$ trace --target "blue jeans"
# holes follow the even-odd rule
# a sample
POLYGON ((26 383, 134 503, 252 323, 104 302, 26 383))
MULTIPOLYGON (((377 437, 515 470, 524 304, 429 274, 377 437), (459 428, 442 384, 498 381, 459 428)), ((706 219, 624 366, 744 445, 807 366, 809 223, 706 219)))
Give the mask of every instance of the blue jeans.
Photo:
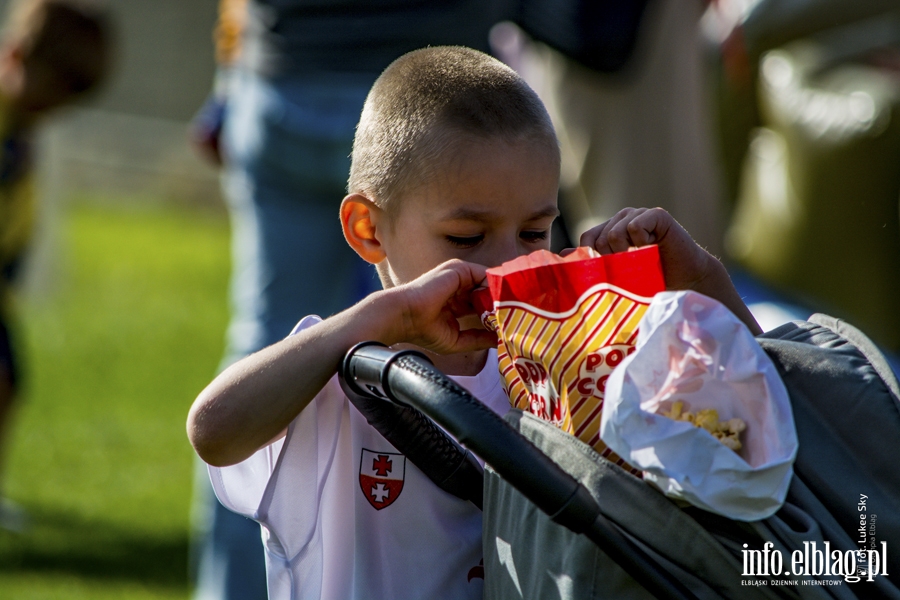
POLYGON ((341 234, 338 209, 345 193, 354 129, 374 76, 333 77, 312 81, 287 80, 273 83, 246 73, 237 73, 231 83, 223 139, 227 165, 223 185, 231 218, 233 274, 231 286, 232 318, 229 329, 227 363, 282 339, 305 315, 316 314, 324 318, 343 309, 377 286, 374 272, 353 253, 341 234))
MULTIPOLYGON (((791 300, 740 268, 731 267, 729 270, 732 281, 741 297, 763 330, 768 331, 773 329, 784 323, 794 320, 808 320, 813 313, 827 310, 820 307, 802 305, 791 300)), ((896 376, 900 378, 900 356, 883 348, 879 348, 896 376)))
MULTIPOLYGON (((373 269, 356 256, 343 238, 338 215, 349 170, 353 134, 367 93, 377 75, 331 75, 271 81, 241 72, 233 74, 229 89, 222 143, 227 164, 222 181, 232 228, 231 320, 222 367, 285 337, 302 317, 314 313, 324 318, 343 309, 379 286, 373 269)), ((265 568, 259 526, 254 522, 228 511, 215 500, 206 477, 195 495, 207 524, 197 559, 197 600, 261 600, 266 598, 265 568)))

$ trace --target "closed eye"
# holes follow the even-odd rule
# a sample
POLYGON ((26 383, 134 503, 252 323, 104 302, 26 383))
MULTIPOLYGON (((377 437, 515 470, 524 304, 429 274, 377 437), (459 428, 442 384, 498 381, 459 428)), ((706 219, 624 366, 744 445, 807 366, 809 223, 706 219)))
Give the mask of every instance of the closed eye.
POLYGON ((479 244, 484 238, 483 233, 475 236, 453 236, 447 235, 446 238, 449 243, 458 248, 471 248, 479 244))
POLYGON ((537 231, 524 231, 520 232, 520 238, 524 241, 528 243, 537 243, 547 239, 548 235, 548 230, 541 230, 537 231))

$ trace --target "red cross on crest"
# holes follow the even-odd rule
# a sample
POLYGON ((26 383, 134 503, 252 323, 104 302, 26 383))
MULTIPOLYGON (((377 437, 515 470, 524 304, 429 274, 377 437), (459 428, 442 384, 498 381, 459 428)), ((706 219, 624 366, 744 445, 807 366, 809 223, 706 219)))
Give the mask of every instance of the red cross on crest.
POLYGON ((373 462, 373 469, 376 475, 383 478, 389 474, 392 468, 392 462, 387 455, 379 454, 373 462))
POLYGON ((377 452, 363 448, 361 453, 359 475, 360 487, 363 495, 373 508, 380 510, 392 504, 399 496, 403 488, 405 473, 405 463, 406 457, 402 454, 394 452, 377 452))

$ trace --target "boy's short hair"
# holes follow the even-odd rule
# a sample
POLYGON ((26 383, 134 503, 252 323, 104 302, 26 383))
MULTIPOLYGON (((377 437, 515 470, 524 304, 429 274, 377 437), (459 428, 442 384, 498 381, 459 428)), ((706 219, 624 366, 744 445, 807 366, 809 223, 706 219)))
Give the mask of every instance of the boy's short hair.
POLYGON ((382 73, 368 94, 354 140, 348 191, 366 196, 381 208, 394 209, 397 198, 430 179, 448 150, 455 150, 461 142, 497 137, 512 142, 524 139, 545 146, 549 159, 559 164, 559 147, 549 115, 535 92, 509 67, 484 53, 464 47, 447 46, 425 48, 408 53, 395 61, 382 73))
POLYGON ((5 32, 5 41, 17 44, 24 63, 37 59, 50 66, 63 85, 74 94, 82 93, 96 86, 105 76, 109 61, 109 27, 106 14, 97 3, 74 0, 20 0, 12 5, 5 32))

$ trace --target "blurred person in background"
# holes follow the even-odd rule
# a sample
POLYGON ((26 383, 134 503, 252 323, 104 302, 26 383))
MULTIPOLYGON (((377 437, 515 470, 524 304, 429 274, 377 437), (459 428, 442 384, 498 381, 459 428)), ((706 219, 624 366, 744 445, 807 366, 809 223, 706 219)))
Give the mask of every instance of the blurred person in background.
MULTIPOLYGON (((897 0, 860 0, 853 2, 842 0, 713 0, 703 17, 702 29, 712 49, 715 102, 725 179, 726 199, 731 209, 739 194, 741 174, 753 129, 761 125, 757 98, 761 59, 767 52, 824 31, 838 29, 849 24, 883 19, 900 10, 897 0)), ((877 33, 869 39, 873 47, 883 43, 883 37, 877 33)))
MULTIPOLYGON (((222 0, 216 34, 220 71, 213 94, 194 122, 191 138, 204 155, 222 164, 223 189, 232 227, 231 320, 222 368, 285 337, 302 316, 315 313, 325 318, 349 306, 379 285, 373 271, 356 256, 343 239, 337 216, 345 192, 354 130, 370 87, 386 66, 406 52, 429 45, 462 45, 488 52, 490 27, 507 16, 508 1, 457 0, 435 3, 407 0, 375 5, 365 0, 222 0)), ((258 524, 228 511, 214 499, 204 467, 198 474, 194 518, 200 540, 192 561, 197 573, 195 597, 199 600, 252 600, 266 598, 264 556, 258 524)))
POLYGON ((724 225, 716 150, 700 19, 707 3, 701 0, 678 2, 647 1, 594 3, 571 0, 522 0, 515 22, 527 36, 510 29, 499 30, 495 36, 501 55, 517 68, 546 104, 559 136, 563 160, 560 185, 560 210, 570 238, 575 240, 594 223, 605 221, 621 209, 630 206, 659 206, 667 210, 704 248, 716 255, 721 253, 724 225))
POLYGON ((563 154, 560 206, 570 237, 576 240, 590 222, 606 219, 622 206, 648 205, 665 207, 709 252, 726 257, 738 288, 766 330, 820 311, 847 319, 867 332, 890 355, 900 352, 900 314, 894 309, 900 292, 900 78, 900 4, 895 0, 695 0, 684 2, 583 3, 576 0, 521 0, 515 21, 528 36, 507 28, 494 33, 500 52, 540 94, 555 122, 563 154))
POLYGON ((105 15, 95 6, 70 0, 23 0, 12 4, 0 46, 0 528, 22 530, 27 522, 23 511, 3 496, 3 452, 10 429, 11 414, 20 383, 21 370, 14 342, 13 286, 31 238, 36 212, 36 199, 32 180, 33 154, 32 138, 35 128, 46 115, 80 97, 97 86, 105 76, 109 61, 109 33, 105 15))
POLYGON ((897 372, 900 361, 900 314, 896 309, 900 288, 900 5, 894 0, 761 0, 754 2, 719 0, 705 20, 722 57, 718 85, 723 162, 732 213, 725 245, 735 283, 765 329, 821 311, 846 320, 865 331, 884 350, 897 372))

